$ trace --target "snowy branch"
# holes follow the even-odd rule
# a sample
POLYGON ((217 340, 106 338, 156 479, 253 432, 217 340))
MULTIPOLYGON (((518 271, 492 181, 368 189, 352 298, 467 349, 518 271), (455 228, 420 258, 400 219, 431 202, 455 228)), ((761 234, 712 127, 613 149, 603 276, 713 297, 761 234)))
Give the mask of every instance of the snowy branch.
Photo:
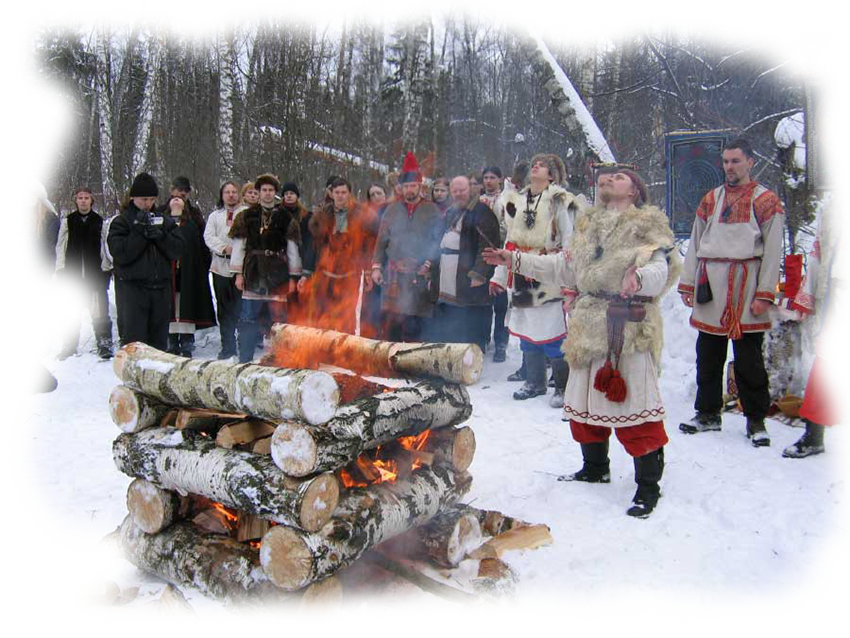
POLYGON ((750 124, 742 129, 742 133, 747 131, 756 126, 772 119, 785 117, 791 115, 795 114, 801 111, 801 108, 796 108, 792 109, 788 109, 788 110, 766 116, 755 121, 750 124))

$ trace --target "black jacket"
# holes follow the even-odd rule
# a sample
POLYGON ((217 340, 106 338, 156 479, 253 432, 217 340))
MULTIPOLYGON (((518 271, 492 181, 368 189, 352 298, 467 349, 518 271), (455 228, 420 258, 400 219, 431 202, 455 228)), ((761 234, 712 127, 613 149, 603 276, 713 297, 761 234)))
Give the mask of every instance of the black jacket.
POLYGON ((56 267, 56 241, 59 237, 59 219, 54 213, 46 212, 40 236, 28 229, 21 237, 21 268, 43 288, 50 280, 56 267))
POLYGON ((181 257, 185 249, 185 239, 177 230, 176 222, 170 216, 163 216, 162 233, 159 237, 148 239, 145 235, 145 230, 150 224, 150 215, 139 210, 131 201, 128 205, 110 225, 107 240, 108 246, 113 259, 115 277, 123 281, 132 281, 145 285, 160 287, 170 285, 172 274, 171 262, 181 257))
MULTIPOLYGON (((176 308, 176 292, 180 293, 179 315, 181 321, 194 323, 198 329, 216 325, 215 313, 210 289, 208 273, 211 260, 211 254, 196 223, 187 216, 178 226, 175 232, 184 238, 186 248, 178 261, 173 262, 173 270, 174 278, 172 284, 173 299, 172 308, 176 308)), ((177 318, 172 312, 172 322, 177 318)))
POLYGON ((86 280, 95 283, 105 283, 106 275, 101 268, 101 238, 103 223, 102 217, 93 210, 84 216, 78 210, 71 213, 66 217, 67 233, 67 242, 65 250, 63 272, 68 275, 86 280))

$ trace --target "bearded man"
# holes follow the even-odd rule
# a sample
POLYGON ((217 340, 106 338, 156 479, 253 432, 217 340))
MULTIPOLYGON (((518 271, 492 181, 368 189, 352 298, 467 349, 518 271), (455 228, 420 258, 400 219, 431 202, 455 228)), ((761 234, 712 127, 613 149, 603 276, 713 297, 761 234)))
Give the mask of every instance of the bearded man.
POLYGON ((647 203, 647 189, 642 179, 631 170, 616 168, 598 177, 600 207, 588 210, 578 217, 568 250, 542 256, 517 250, 485 251, 486 261, 506 265, 513 273, 563 287, 570 316, 570 329, 563 349, 570 367, 564 402, 565 420, 569 418, 572 437, 581 445, 583 468, 558 480, 610 483, 608 450, 611 428, 634 461, 637 490, 627 514, 644 519, 653 511, 660 495, 659 483, 664 467, 663 447, 668 441, 663 422, 665 413, 657 380, 664 330, 658 301, 675 282, 681 268, 666 214, 647 203))

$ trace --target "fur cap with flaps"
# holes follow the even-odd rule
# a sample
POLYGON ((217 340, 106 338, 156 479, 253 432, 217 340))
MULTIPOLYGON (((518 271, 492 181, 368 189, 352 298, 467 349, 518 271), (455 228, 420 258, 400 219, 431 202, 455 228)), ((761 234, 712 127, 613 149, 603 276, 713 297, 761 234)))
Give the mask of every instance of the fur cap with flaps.
POLYGON ((533 166, 536 162, 541 161, 547 165, 550 176, 553 178, 552 183, 556 185, 565 185, 567 181, 567 172, 564 163, 561 158, 554 154, 544 153, 534 155, 529 164, 529 168, 533 166))
POLYGON ((276 176, 269 173, 259 175, 254 182, 254 187, 258 192, 263 184, 271 184, 275 189, 276 194, 280 188, 280 182, 276 176))
POLYGON ((55 215, 57 214, 55 209, 49 199, 47 199, 47 190, 41 182, 34 177, 27 177, 21 187, 19 193, 21 201, 23 201, 25 195, 29 193, 35 193, 41 201, 45 208, 55 215))

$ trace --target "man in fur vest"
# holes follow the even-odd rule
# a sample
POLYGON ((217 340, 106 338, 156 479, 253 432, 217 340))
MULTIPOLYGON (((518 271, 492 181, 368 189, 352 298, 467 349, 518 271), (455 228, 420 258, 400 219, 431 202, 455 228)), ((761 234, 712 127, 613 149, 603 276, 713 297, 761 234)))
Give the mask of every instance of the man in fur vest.
MULTIPOLYGON (((491 295, 508 289, 511 311, 508 326, 510 333, 519 337, 526 368, 525 384, 513 394, 514 399, 521 400, 547 394, 546 359, 550 359, 555 380, 555 392, 549 404, 561 409, 569 370, 561 354, 561 345, 568 331, 562 304, 564 298, 559 286, 514 273, 503 266, 497 268, 491 282, 491 295)), ((505 248, 510 251, 541 255, 562 250, 571 235, 576 214, 585 204, 584 198, 574 196, 561 186, 566 180, 566 170, 561 159, 554 154, 539 154, 531 159, 530 183, 520 191, 506 192, 503 197, 505 221, 507 231, 505 248)))
POLYGON ((485 260, 506 265, 513 273, 525 275, 543 283, 563 287, 571 325, 563 350, 570 367, 564 402, 565 417, 569 419, 572 436, 581 445, 583 468, 558 480, 610 483, 610 472, 608 452, 611 428, 634 461, 637 490, 627 515, 644 518, 653 511, 660 495, 659 483, 664 467, 663 447, 668 441, 663 422, 665 414, 657 378, 663 343, 663 325, 658 301, 674 284, 681 268, 666 214, 647 203, 647 189, 642 179, 629 169, 614 168, 598 178, 599 206, 578 216, 568 250, 553 254, 541 255, 519 251, 485 251, 485 260))
POLYGON ((824 452, 823 437, 824 429, 842 422, 850 412, 850 151, 844 150, 835 164, 835 180, 838 184, 839 194, 831 199, 821 211, 817 237, 806 267, 806 277, 791 307, 806 316, 814 317, 817 333, 815 340, 815 360, 800 410, 800 415, 806 422, 806 432, 799 441, 785 449, 782 455, 791 458, 801 458, 824 452))
POLYGON ((440 212, 434 203, 421 197, 422 175, 414 154, 409 152, 404 160, 399 181, 402 191, 402 199, 391 203, 387 208, 382 219, 372 260, 371 278, 375 284, 382 285, 382 309, 385 314, 385 337, 392 341, 421 341, 424 320, 433 316, 433 305, 430 292, 431 268, 439 258, 439 243, 443 232, 440 212))
POLYGON ((721 429, 722 389, 723 372, 730 337, 733 345, 735 377, 743 410, 746 417, 746 434, 754 447, 768 446, 771 442, 764 423, 770 404, 768 380, 762 353, 764 333, 772 327, 768 310, 774 301, 782 254, 784 212, 779 198, 765 187, 752 180, 750 174, 754 164, 752 148, 746 139, 738 139, 727 144, 722 155, 726 182, 704 196, 696 212, 689 245, 678 289, 686 306, 694 308, 689 323, 699 331, 696 345, 697 373, 696 415, 689 422, 680 424, 680 431, 690 434, 721 429))
MULTIPOLYGON (((305 302, 299 310, 305 312, 308 325, 354 334, 358 325, 357 309, 364 273, 368 275, 378 229, 378 216, 370 209, 360 207, 352 195, 350 183, 344 178, 336 177, 329 185, 330 199, 309 218, 308 229, 313 248, 313 263, 305 264, 305 270, 312 270, 312 275, 299 281, 299 293, 305 292, 305 302)), ((367 289, 373 286, 369 277, 367 289)))
MULTIPOLYGON (((93 208, 92 191, 86 187, 80 187, 74 193, 76 209, 61 220, 56 249, 56 272, 81 287, 88 299, 97 346, 98 356, 103 359, 112 358, 112 324, 109 316, 108 289, 110 274, 102 269, 101 250, 103 219, 93 208)), ((78 313, 75 323, 59 356, 60 361, 75 353, 79 342, 80 325, 78 313)))
POLYGON ((286 320, 287 295, 295 291, 296 283, 303 273, 299 247, 301 238, 299 221, 293 217, 276 203, 276 195, 280 185, 278 179, 270 174, 262 174, 255 181, 255 186, 259 192, 259 202, 238 214, 228 236, 233 239, 230 268, 236 275, 236 287, 243 292, 240 318, 238 324, 238 347, 240 364, 252 361, 260 336, 259 316, 262 309, 267 306, 273 322, 281 322, 286 320))

